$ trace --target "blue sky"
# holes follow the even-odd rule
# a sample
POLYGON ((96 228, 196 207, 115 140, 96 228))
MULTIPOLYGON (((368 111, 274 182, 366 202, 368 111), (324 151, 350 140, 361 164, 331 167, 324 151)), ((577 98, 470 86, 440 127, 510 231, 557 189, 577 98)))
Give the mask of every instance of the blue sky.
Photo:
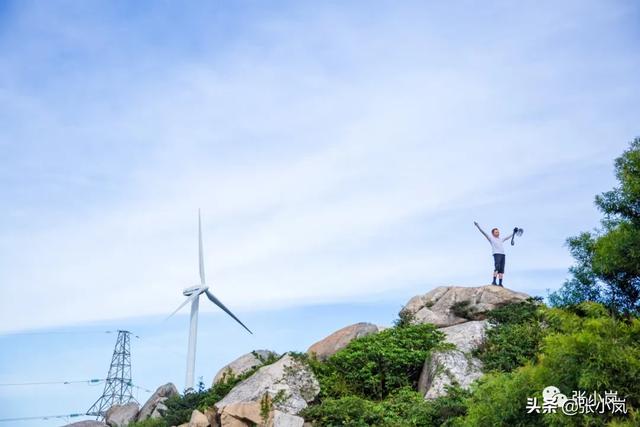
MULTIPOLYGON (((276 345, 300 349, 348 321, 366 320, 388 323, 409 296, 444 284, 479 285, 488 282, 492 264, 488 245, 472 226, 475 219, 488 228, 522 226, 527 231, 517 246, 508 249, 506 284, 537 296, 561 285, 571 261, 563 244, 566 237, 598 224, 592 196, 613 186, 612 161, 638 133, 639 9, 635 2, 348 2, 17 2, 0 1, 0 255, 0 383, 57 379, 74 373, 61 367, 87 364, 79 376, 103 377, 114 340, 109 334, 95 335, 89 349, 72 334, 17 336, 15 332, 130 328, 143 331, 174 352, 183 352, 187 316, 178 317, 170 328, 157 320, 181 303, 181 288, 197 283, 197 208, 203 211, 207 277, 220 298, 243 317, 281 332, 278 338, 266 332, 249 342, 235 332, 225 337, 223 355, 219 343, 202 340, 198 350, 212 361, 197 368, 207 381, 224 361, 254 347, 276 345), (303 336, 312 316, 315 336, 303 336)), ((18 390, 0 387, 0 416, 33 416, 33 404, 42 400, 40 389, 18 390)), ((74 412, 97 392, 76 389, 45 411, 74 412)), ((156 368, 180 383, 183 362, 156 368)), ((163 379, 142 370, 139 383, 154 389, 163 379)), ((202 319, 223 320, 205 307, 202 319)), ((138 363, 155 366, 141 355, 138 363)))

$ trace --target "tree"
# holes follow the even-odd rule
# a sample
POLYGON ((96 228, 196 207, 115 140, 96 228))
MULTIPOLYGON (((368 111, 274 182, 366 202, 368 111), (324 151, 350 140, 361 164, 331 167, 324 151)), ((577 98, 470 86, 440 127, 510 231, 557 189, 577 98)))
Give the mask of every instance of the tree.
POLYGON ((629 148, 615 160, 615 174, 619 185, 613 189, 596 196, 595 203, 604 216, 601 222, 601 228, 591 232, 584 232, 567 240, 567 244, 576 264, 570 268, 571 277, 560 289, 549 296, 550 304, 558 306, 574 305, 584 301, 602 302, 617 312, 640 312, 640 138, 636 138, 631 143, 629 148))

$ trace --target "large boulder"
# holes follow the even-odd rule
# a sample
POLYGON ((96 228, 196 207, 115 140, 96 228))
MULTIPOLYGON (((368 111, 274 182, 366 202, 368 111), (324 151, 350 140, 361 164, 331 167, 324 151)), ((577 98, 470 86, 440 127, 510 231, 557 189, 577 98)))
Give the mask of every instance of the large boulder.
POLYGON ((212 427, 220 427, 219 420, 219 418, 216 409, 211 407, 205 410, 204 414, 207 418, 209 421, 209 425, 212 427))
POLYGON ((254 426, 269 427, 302 427, 304 423, 304 419, 300 417, 277 410, 271 409, 265 414, 261 402, 241 402, 226 406, 221 413, 221 427, 250 427, 254 426))
POLYGON ((302 427, 304 424, 304 419, 298 416, 289 414, 281 411, 276 410, 271 413, 269 421, 267 427, 302 427))
POLYGON ((173 383, 168 383, 159 387, 150 397, 140 410, 138 414, 137 420, 142 421, 151 418, 158 418, 163 416, 167 408, 164 403, 168 398, 179 393, 176 387, 173 383))
POLYGON ((438 397, 446 395, 446 387, 450 385, 458 385, 467 390, 473 382, 482 376, 482 365, 481 361, 467 353, 457 350, 445 350, 443 351, 435 351, 426 359, 418 384, 418 391, 425 394, 425 399, 434 399, 438 397))
POLYGON ((193 410, 192 413, 190 420, 188 424, 188 427, 209 427, 210 425, 209 420, 206 415, 197 410, 193 410))
POLYGON ((499 286, 487 285, 486 286, 472 287, 440 286, 423 295, 413 296, 401 311, 400 315, 410 315, 415 323, 432 323, 437 327, 444 327, 466 322, 470 320, 482 320, 487 311, 509 304, 523 301, 529 298, 527 294, 510 290, 499 286))
POLYGON ((238 384, 220 401, 214 404, 220 414, 227 405, 243 402, 260 402, 266 395, 272 400, 274 409, 294 415, 307 407, 307 403, 313 400, 320 391, 319 383, 308 366, 298 359, 287 354, 275 363, 262 367, 251 376, 238 384))
POLYGON ((213 380, 213 385, 214 385, 226 378, 230 376, 238 376, 243 374, 258 366, 262 366, 267 360, 279 357, 277 353, 267 350, 256 350, 239 357, 222 368, 218 371, 213 380))
POLYGON ((239 402, 227 405, 221 410, 220 417, 221 427, 245 427, 253 425, 260 425, 264 423, 260 402, 239 402))
POLYGON ((107 410, 105 417, 105 422, 108 426, 113 427, 125 427, 130 423, 136 420, 138 414, 139 406, 136 402, 131 402, 124 405, 114 405, 107 410))
POLYGON ((310 346, 306 353, 313 354, 320 360, 325 360, 338 351, 346 346, 354 339, 378 332, 380 330, 378 326, 370 323, 361 322, 343 328, 335 332, 323 339, 310 346))
POLYGON ((485 332, 488 326, 488 320, 483 320, 479 321, 471 321, 438 329, 445 334, 445 341, 454 344, 458 350, 467 353, 472 351, 479 347, 483 343, 485 336, 485 332))

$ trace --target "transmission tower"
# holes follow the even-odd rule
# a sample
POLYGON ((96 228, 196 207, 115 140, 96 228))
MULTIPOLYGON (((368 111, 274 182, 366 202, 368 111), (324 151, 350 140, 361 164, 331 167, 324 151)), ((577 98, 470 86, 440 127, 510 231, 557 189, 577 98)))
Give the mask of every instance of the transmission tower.
POLYGON ((104 418, 108 409, 114 405, 122 405, 131 402, 137 402, 132 395, 131 365, 130 346, 130 331, 118 330, 118 336, 102 396, 95 402, 87 412, 87 415, 96 416, 99 418, 104 418))

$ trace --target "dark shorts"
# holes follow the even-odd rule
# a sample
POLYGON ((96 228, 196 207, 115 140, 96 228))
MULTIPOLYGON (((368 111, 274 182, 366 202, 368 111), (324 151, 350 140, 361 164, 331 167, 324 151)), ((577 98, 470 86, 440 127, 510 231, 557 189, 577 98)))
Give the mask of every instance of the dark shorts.
POLYGON ((505 254, 493 254, 494 260, 494 270, 498 273, 504 274, 505 264, 505 254))

